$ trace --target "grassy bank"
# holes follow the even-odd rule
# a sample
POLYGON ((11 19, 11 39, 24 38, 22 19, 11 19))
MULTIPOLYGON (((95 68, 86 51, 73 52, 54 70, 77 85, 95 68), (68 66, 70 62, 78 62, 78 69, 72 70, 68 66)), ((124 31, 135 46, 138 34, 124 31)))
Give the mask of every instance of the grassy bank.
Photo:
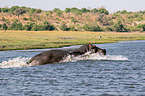
POLYGON ((80 32, 66 31, 68 32, 62 31, 0 31, 0 50, 13 50, 28 49, 45 48, 60 47, 74 45, 90 43, 96 43, 94 44, 105 43, 111 43, 120 41, 135 40, 145 40, 145 33, 141 33, 137 32, 129 33, 107 32, 80 32), (102 36, 102 38, 100 39, 97 38, 100 36, 102 36))

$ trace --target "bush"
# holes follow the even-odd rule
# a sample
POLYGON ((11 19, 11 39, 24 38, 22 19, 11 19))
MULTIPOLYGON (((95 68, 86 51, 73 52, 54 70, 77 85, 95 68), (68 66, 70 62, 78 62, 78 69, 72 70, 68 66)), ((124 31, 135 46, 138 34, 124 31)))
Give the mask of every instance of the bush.
POLYGON ((58 16, 62 15, 62 11, 61 10, 57 10, 56 13, 58 16))
POLYGON ((109 15, 109 10, 108 12, 105 8, 101 8, 97 11, 102 14, 103 13, 107 15, 109 15))
POLYGON ((31 23, 29 22, 25 25, 24 25, 23 29, 27 30, 25 31, 30 31, 35 23, 31 23))
POLYGON ((25 16, 23 19, 24 20, 26 20, 24 21, 28 20, 25 16))
POLYGON ((69 29, 64 21, 63 21, 60 26, 60 30, 64 31, 68 31, 68 29, 69 29))
POLYGON ((21 22, 17 23, 18 22, 13 22, 9 28, 9 30, 23 30, 23 26, 21 22))
POLYGON ((83 27, 84 30, 89 31, 103 31, 101 27, 97 24, 85 24, 83 27))
POLYGON ((37 13, 41 13, 43 11, 40 9, 36 9, 35 13, 36 12, 37 13))
POLYGON ((95 8, 90 11, 95 13, 98 12, 98 9, 95 8))
POLYGON ((42 26, 42 30, 50 30, 51 31, 55 29, 55 27, 54 26, 49 24, 47 21, 44 21, 43 25, 42 26))
POLYGON ((8 8, 2 8, 1 10, 5 13, 9 12, 11 10, 8 8))
POLYGON ((31 30, 34 31, 40 31, 41 30, 39 25, 35 24, 34 23, 31 30))
POLYGON ((54 12, 56 12, 61 9, 58 8, 54 8, 53 11, 54 12))
POLYGON ((77 31, 77 28, 76 30, 74 25, 70 25, 68 29, 70 31, 77 31))
POLYGON ((6 21, 7 20, 3 17, 2 16, 2 21, 6 21))
POLYGON ((8 27, 5 22, 3 25, 3 30, 7 30, 8 28, 8 27))
POLYGON ((145 24, 142 24, 142 28, 144 32, 145 30, 145 24))
POLYGON ((106 27, 106 31, 112 31, 114 30, 110 27, 106 27))
POLYGON ((114 26, 114 31, 121 32, 128 32, 128 29, 126 28, 125 27, 122 23, 123 22, 119 21, 115 24, 114 24, 113 28, 114 26))
POLYGON ((72 21, 75 25, 76 22, 79 22, 73 17, 71 17, 71 23, 72 21))
POLYGON ((15 10, 14 13, 16 15, 19 17, 19 15, 21 15, 27 12, 26 11, 24 8, 19 8, 15 10))
POLYGON ((91 11, 85 8, 83 8, 82 7, 81 12, 86 13, 84 12, 89 12, 91 11))
POLYGON ((72 10, 70 8, 66 8, 65 11, 67 13, 68 13, 72 10))
POLYGON ((122 14, 126 14, 127 12, 128 11, 124 10, 120 12, 122 14))

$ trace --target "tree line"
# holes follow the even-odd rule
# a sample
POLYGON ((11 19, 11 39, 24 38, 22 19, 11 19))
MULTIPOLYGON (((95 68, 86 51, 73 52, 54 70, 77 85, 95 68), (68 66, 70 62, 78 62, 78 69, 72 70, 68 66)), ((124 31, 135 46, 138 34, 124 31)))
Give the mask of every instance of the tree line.
POLYGON ((51 31, 55 30, 70 31, 115 31, 120 32, 139 31, 145 31, 145 23, 143 22, 141 22, 145 20, 145 11, 133 12, 129 12, 125 10, 121 11, 118 11, 110 14, 108 10, 102 7, 100 8, 96 8, 92 9, 84 8, 79 9, 75 7, 71 8, 67 8, 63 11, 58 8, 55 8, 51 11, 44 11, 40 9, 31 8, 23 6, 21 7, 17 6, 13 6, 10 8, 6 7, 2 8, 0 8, 0 12, 1 16, 0 21, 0 29, 3 30, 18 30, 37 31, 42 31, 47 30, 51 31), (19 19, 11 20, 7 19, 3 14, 8 14, 12 17, 13 16, 17 16, 18 18, 19 19), (24 16, 22 21, 21 21, 19 17, 25 15, 23 14, 27 14, 28 18, 24 16), (88 16, 95 16, 94 20, 90 17, 88 16), (49 19, 51 19, 51 22, 48 22, 49 19), (67 16, 65 18, 65 15, 69 15, 67 16), (69 23, 67 22, 70 20, 71 20, 69 23), (86 14, 85 16, 83 15, 86 14), (89 14, 91 15, 86 15, 89 14), (84 20, 85 18, 85 22, 84 20), (139 25, 138 23, 139 21, 139 25))

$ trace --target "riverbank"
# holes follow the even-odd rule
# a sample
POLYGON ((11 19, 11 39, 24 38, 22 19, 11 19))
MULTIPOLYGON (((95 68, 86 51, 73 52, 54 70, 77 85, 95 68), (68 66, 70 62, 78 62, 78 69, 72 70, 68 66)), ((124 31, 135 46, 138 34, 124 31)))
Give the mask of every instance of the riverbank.
POLYGON ((138 40, 145 40, 145 32, 139 33, 141 32, 89 32, 71 31, 0 31, 0 49, 1 51, 6 50, 18 50, 35 49, 52 48, 56 48, 66 46, 76 45, 80 45, 88 43, 98 44, 103 43, 112 43, 120 41, 138 40), (101 36, 100 40, 99 37, 99 36, 101 36))

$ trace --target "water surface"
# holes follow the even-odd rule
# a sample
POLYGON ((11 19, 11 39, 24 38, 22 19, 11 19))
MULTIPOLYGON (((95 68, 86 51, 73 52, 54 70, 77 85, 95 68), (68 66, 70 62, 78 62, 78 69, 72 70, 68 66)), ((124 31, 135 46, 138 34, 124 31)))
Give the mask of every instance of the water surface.
MULTIPOLYGON (((102 96, 107 95, 105 96, 112 95, 125 95, 134 96, 145 95, 145 41, 124 41, 124 42, 104 44, 97 44, 98 47, 107 49, 107 56, 100 56, 97 54, 86 54, 86 56, 73 58, 68 57, 60 63, 55 64, 51 64, 31 67, 26 65, 25 62, 34 56, 44 51, 50 50, 52 49, 23 50, 7 51, 0 51, 0 95, 5 96, 10 96, 14 95, 23 96, 38 95, 49 96, 47 95, 56 96, 81 96, 79 95, 94 96, 98 95, 102 96)), ((79 46, 75 46, 71 47, 66 47, 61 49, 67 49, 81 47, 79 46)))

